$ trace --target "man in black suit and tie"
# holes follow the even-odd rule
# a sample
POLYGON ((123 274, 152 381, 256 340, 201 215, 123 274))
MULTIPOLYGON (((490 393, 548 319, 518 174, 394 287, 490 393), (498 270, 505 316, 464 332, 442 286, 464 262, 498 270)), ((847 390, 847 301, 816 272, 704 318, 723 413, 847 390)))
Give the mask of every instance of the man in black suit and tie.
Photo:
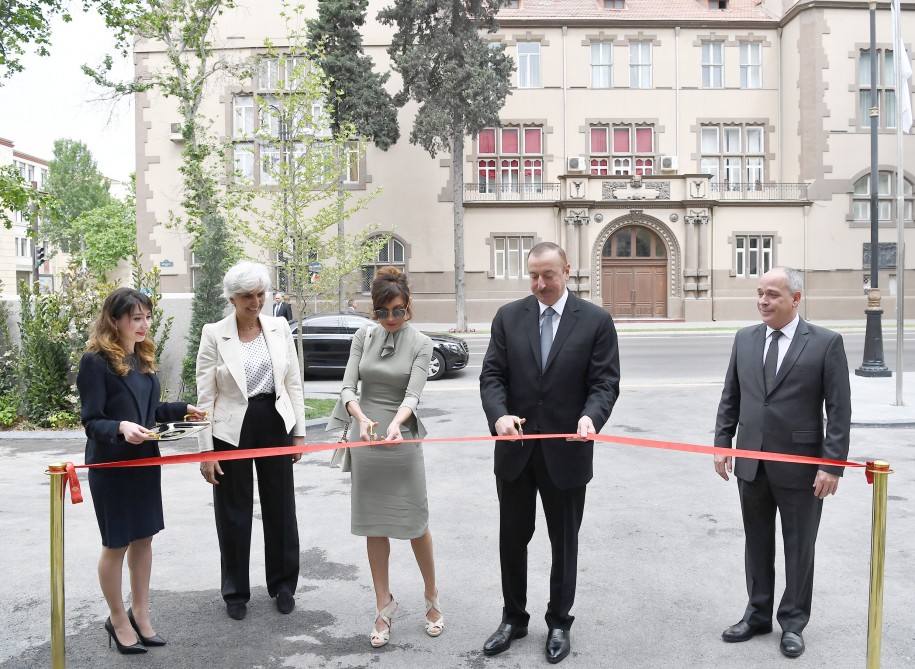
POLYGON ((288 321, 292 320, 293 316, 290 304, 284 300, 284 294, 278 291, 274 296, 273 317, 284 317, 288 321))
MULTIPOLYGON (((849 447, 851 407, 848 365, 841 335, 806 322, 796 314, 804 286, 799 271, 777 266, 759 278, 757 304, 763 323, 740 330, 736 335, 717 416, 714 446, 730 448, 736 431, 738 449, 846 460, 849 447)), ((715 471, 726 480, 732 470, 737 478, 746 540, 745 551, 746 578, 749 601, 742 620, 722 633, 725 642, 740 642, 772 631, 776 513, 780 515, 785 553, 786 586, 776 614, 782 633, 780 652, 789 657, 798 657, 806 650, 802 632, 810 618, 812 596, 815 542, 825 496, 835 493, 844 468, 737 458, 732 466, 731 456, 714 456, 715 471)))
POLYGON ((549 663, 560 663, 570 652, 570 628, 574 619, 569 613, 574 600, 577 572, 578 533, 583 515, 586 487, 593 475, 593 441, 588 437, 606 424, 619 393, 620 372, 617 337, 613 321, 606 311, 566 290, 570 268, 563 249, 546 241, 533 247, 526 260, 533 295, 500 307, 493 321, 491 338, 480 377, 482 403, 492 434, 518 436, 518 440, 496 442, 494 465, 500 509, 500 557, 504 606, 501 623, 482 648, 487 656, 508 650, 513 639, 526 636, 530 615, 526 610, 527 590, 527 548, 535 528, 536 496, 540 494, 552 548, 552 564, 546 621, 549 629, 545 651, 549 663), (575 434, 573 439, 524 440, 523 434, 575 434))

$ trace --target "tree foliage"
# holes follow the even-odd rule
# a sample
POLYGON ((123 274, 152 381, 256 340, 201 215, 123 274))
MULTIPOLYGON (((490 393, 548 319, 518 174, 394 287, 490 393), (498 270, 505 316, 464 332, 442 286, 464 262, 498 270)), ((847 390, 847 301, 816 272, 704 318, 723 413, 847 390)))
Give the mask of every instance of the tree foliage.
POLYGON ((346 126, 352 126, 359 137, 372 142, 385 151, 399 139, 400 133, 396 109, 392 97, 385 88, 390 73, 381 74, 374 71, 372 59, 364 54, 361 30, 365 23, 368 0, 318 0, 318 17, 308 24, 307 36, 308 50, 315 54, 314 61, 327 78, 328 117, 333 134, 338 135, 346 126))
POLYGON ((225 153, 210 124, 199 112, 209 82, 222 73, 238 71, 240 66, 213 54, 216 50, 211 40, 214 21, 223 11, 236 7, 236 0, 157 0, 135 10, 130 17, 131 28, 138 37, 162 43, 166 65, 127 82, 114 81, 110 78, 111 58, 106 59, 98 68, 83 67, 84 71, 98 84, 108 88, 113 98, 152 91, 175 100, 182 120, 181 131, 184 144, 180 172, 182 176, 182 214, 173 214, 171 224, 182 227, 193 235, 192 249, 200 266, 194 286, 191 327, 188 334, 188 349, 182 368, 183 397, 191 399, 196 395, 195 364, 202 325, 222 319, 225 303, 221 295, 220 285, 225 272, 239 255, 227 221, 239 202, 219 184, 225 173, 225 153))
POLYGON ((403 88, 397 98, 401 104, 412 98, 420 105, 410 135, 410 141, 426 149, 433 157, 440 153, 450 153, 453 173, 454 261, 457 330, 467 330, 464 275, 463 195, 464 137, 476 135, 482 128, 500 125, 499 114, 509 92, 509 78, 515 65, 500 43, 487 43, 481 35, 497 31, 495 16, 503 0, 395 0, 393 5, 380 11, 378 18, 383 24, 397 27, 388 51, 396 69, 402 76, 403 88))
POLYGON ((5 228, 11 229, 13 222, 8 212, 21 212, 26 221, 31 222, 47 199, 44 194, 32 187, 21 175, 14 165, 0 166, 0 220, 5 228))
POLYGON ((103 279, 109 271, 115 269, 120 261, 134 257, 137 252, 137 235, 135 206, 132 201, 124 202, 112 198, 109 203, 82 214, 73 223, 73 231, 79 236, 83 243, 82 247, 74 250, 73 259, 79 262, 85 261, 86 266, 96 275, 103 279))
MULTIPOLYGON (((3 80, 23 70, 21 59, 31 47, 38 56, 49 56, 51 43, 51 20, 58 15, 68 23, 72 18, 69 8, 71 3, 66 0, 1 0, 0 5, 0 87, 3 80)), ((82 0, 83 11, 95 11, 103 17, 108 27, 113 29, 120 48, 125 54, 130 35, 128 17, 133 8, 140 0, 82 0)))
MULTIPOLYGON (((247 209, 253 216, 254 222, 241 232, 276 259, 281 289, 295 299, 295 316, 301 320, 309 303, 332 294, 347 275, 374 258, 386 237, 370 237, 377 226, 366 226, 353 235, 335 236, 342 224, 378 194, 378 189, 359 199, 337 188, 350 161, 359 161, 362 143, 349 141, 357 134, 354 126, 345 123, 337 133, 327 132, 326 123, 333 110, 325 107, 325 113, 315 117, 311 111, 327 98, 328 81, 309 53, 300 45, 298 32, 290 30, 288 50, 280 50, 268 44, 266 57, 276 58, 281 72, 289 72, 288 82, 275 97, 257 99, 260 118, 276 120, 261 125, 257 132, 263 148, 279 148, 280 160, 265 162, 264 172, 272 186, 258 193, 259 207, 253 204, 247 209), (316 261, 322 263, 319 272, 313 272, 309 265, 316 261)), ((305 370, 300 341, 298 353, 300 369, 305 370)))
POLYGON ((76 254, 85 242, 86 221, 77 227, 77 220, 92 211, 110 205, 113 199, 109 193, 110 183, 100 172, 89 148, 81 141, 69 139, 59 139, 54 142, 53 158, 49 164, 47 181, 45 187, 48 198, 41 212, 39 231, 43 239, 48 240, 52 246, 65 253, 76 254))

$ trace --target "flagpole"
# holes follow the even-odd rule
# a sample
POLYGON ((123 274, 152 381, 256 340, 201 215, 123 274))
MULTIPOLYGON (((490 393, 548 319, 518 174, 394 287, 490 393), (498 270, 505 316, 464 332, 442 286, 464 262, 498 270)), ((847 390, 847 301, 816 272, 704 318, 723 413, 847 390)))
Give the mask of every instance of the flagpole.
MULTIPOLYGON (((904 224, 905 214, 903 130, 904 95, 909 95, 907 86, 904 86, 903 73, 903 58, 908 58, 902 41, 901 24, 901 0, 893 0, 891 10, 894 28, 894 49, 896 102, 897 176, 896 191, 897 197, 896 214, 897 222, 896 275, 897 284, 896 289, 897 314, 896 333, 896 363, 895 406, 904 406, 903 394, 904 346, 905 248, 904 224)), ((907 102, 911 104, 910 98, 907 102)))

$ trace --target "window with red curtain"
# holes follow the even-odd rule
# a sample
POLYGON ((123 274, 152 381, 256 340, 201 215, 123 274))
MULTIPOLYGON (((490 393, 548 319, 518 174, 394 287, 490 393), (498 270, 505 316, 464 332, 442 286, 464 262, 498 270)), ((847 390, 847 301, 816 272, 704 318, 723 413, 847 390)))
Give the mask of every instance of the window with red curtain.
POLYGON ((542 154, 542 128, 524 128, 524 152, 529 155, 533 154, 537 155, 542 154))
POLYGON ((630 127, 615 127, 613 130, 613 153, 625 153, 627 154, 631 152, 630 133, 630 127))
POLYGON ((607 142, 608 128, 604 127, 591 127, 590 132, 591 154, 604 154, 608 153, 608 146, 607 142))
POLYGON ((495 140, 495 128, 487 128, 482 130, 481 130, 478 136, 478 154, 492 154, 496 153, 495 140))
POLYGON ((636 137, 636 153, 653 153, 653 129, 650 127, 639 127, 635 129, 636 137))
POLYGON ((519 154, 519 137, 517 128, 503 128, 501 131, 501 153, 506 154, 519 154))

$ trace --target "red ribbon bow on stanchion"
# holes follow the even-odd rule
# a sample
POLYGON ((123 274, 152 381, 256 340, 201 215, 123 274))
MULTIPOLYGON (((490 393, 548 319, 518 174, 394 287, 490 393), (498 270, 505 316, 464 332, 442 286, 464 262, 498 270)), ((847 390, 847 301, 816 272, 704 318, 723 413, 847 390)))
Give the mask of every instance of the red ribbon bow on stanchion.
POLYGON ((66 462, 66 479, 70 494, 72 504, 77 504, 83 502, 79 480, 75 470, 75 465, 71 462, 66 462))

